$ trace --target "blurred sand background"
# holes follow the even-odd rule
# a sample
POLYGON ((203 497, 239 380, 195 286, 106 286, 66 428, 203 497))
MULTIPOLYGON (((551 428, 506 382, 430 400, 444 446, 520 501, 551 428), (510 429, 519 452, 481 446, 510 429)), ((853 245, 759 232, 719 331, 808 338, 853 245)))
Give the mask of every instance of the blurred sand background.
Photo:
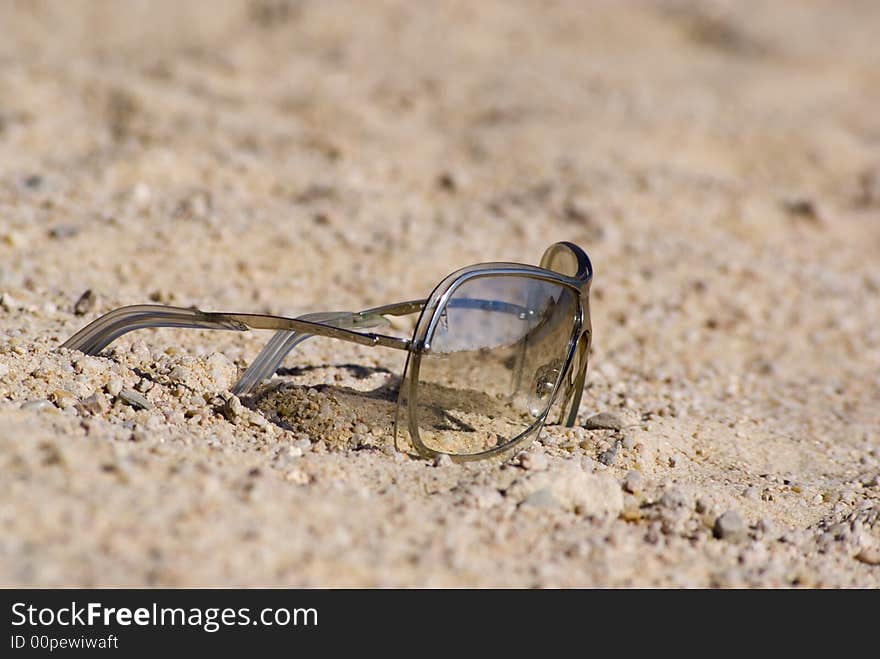
POLYGON ((0 585, 636 586, 879 586, 880 579, 880 4, 873 2, 354 2, 0 1, 0 585), (266 334, 160 330, 129 334, 97 358, 55 350, 76 328, 113 307, 153 300, 205 309, 285 313, 357 308, 423 296, 447 273, 469 263, 502 260, 536 263, 546 245, 562 238, 580 243, 592 256, 594 350, 579 422, 599 412, 615 414, 626 426, 620 431, 548 426, 541 441, 507 465, 414 461, 394 451, 386 417, 391 404, 371 391, 396 385, 401 354, 316 339, 304 345, 262 395, 228 403, 228 387, 270 336, 266 334), (90 288, 94 303, 74 304, 90 288))

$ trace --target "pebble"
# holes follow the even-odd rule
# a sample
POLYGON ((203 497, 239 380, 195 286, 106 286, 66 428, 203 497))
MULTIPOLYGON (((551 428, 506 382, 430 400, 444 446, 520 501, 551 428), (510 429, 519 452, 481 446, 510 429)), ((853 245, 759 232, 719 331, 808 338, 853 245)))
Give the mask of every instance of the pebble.
POLYGON ((169 375, 170 379, 176 382, 186 382, 189 380, 192 373, 192 369, 188 367, 179 364, 174 366, 169 375))
POLYGON ((450 456, 446 454, 438 454, 434 459, 432 464, 436 467, 447 467, 453 464, 452 460, 450 456))
POLYGON ((659 501, 660 506, 664 508, 675 508, 687 506, 688 500, 685 494, 678 488, 673 487, 666 490, 661 497, 659 501))
POLYGON ((632 494, 636 494, 642 491, 644 487, 644 478, 639 471, 632 470, 627 473, 623 479, 622 486, 625 491, 632 494))
POLYGON ((20 304, 18 300, 8 293, 0 293, 0 306, 6 311, 12 311, 18 308, 20 304))
POLYGON ((749 486, 742 491, 742 497, 753 500, 758 500, 760 497, 760 490, 755 486, 749 486))
POLYGON ((227 420, 232 421, 241 416, 245 413, 245 408, 238 397, 234 395, 230 395, 223 406, 222 413, 226 418, 227 420))
POLYGON ((112 396, 117 396, 121 393, 123 386, 123 382, 121 378, 117 376, 111 376, 106 385, 105 386, 105 391, 112 396))
POLYGON ((81 406, 86 411, 92 414, 101 414, 109 409, 109 405, 104 395, 96 392, 82 400, 81 406))
POLYGON ((546 455, 542 452, 533 451, 524 454, 521 458, 521 466, 525 469, 533 471, 542 471, 547 469, 549 465, 549 461, 546 455))
POLYGON ((307 437, 300 437, 292 442, 291 445, 300 449, 304 451, 310 449, 312 444, 311 440, 307 437))
POLYGON ((49 237, 53 239, 62 239, 74 237, 81 232, 78 226, 66 224, 60 224, 62 225, 57 225, 51 228, 48 233, 49 237))
POLYGON ((548 489, 563 508, 584 516, 598 517, 611 516, 616 517, 623 508, 623 494, 618 481, 609 475, 584 471, 580 466, 571 464, 560 468, 556 468, 543 472, 532 473, 508 490, 508 495, 515 500, 520 499, 524 500, 542 489, 548 489))
POLYGON ((770 519, 765 517, 759 520, 757 526, 757 530, 761 533, 763 538, 768 539, 773 539, 778 537, 779 533, 775 523, 770 519))
POLYGON ((130 347, 130 353, 141 363, 147 362, 151 360, 151 354, 147 345, 143 340, 135 340, 130 347))
POLYGON ((93 310, 97 302, 97 297, 91 289, 87 289, 79 298, 74 305, 74 312, 76 316, 81 316, 93 310))
POLYGON ((20 406, 20 409, 27 410, 41 410, 54 407, 50 401, 46 399, 37 399, 35 400, 27 401, 20 406))
POLYGON ((604 412, 593 415, 584 422, 584 428, 588 430, 613 430, 618 431, 623 428, 623 421, 616 415, 604 412))
POLYGON ((305 485, 309 483, 310 477, 300 469, 292 469, 285 474, 286 480, 298 485, 305 485))
POLYGON ((611 466, 614 462, 621 446, 621 442, 617 440, 611 448, 601 453, 598 457, 598 461, 607 466, 611 466))
POLYGON ((739 514, 733 510, 728 510, 716 518, 713 528, 713 536, 718 539, 722 539, 732 541, 736 541, 743 538, 746 532, 745 524, 739 514))
POLYGON ((8 366, 4 364, 0 364, 0 379, 1 379, 6 376, 9 372, 9 368, 8 366))
POLYGON ((471 500, 476 507, 483 510, 488 509, 501 504, 504 500, 503 496, 495 487, 475 487, 470 493, 471 500))
POLYGON ((250 425, 258 427, 264 429, 268 429, 270 423, 260 412, 255 412, 250 416, 249 421, 250 425))
POLYGON ((712 501, 704 497, 699 497, 695 503, 695 509, 697 513, 702 514, 707 513, 712 507, 712 501))
POLYGON ((868 565, 876 566, 880 565, 880 550, 874 549, 864 548, 854 557, 859 561, 868 565))
POLYGON ((539 508, 551 509, 561 507, 560 503, 549 489, 545 488, 536 491, 525 498, 521 505, 539 508))
POLYGON ((152 408, 151 404, 142 394, 130 389, 122 389, 118 395, 119 399, 136 409, 140 409, 147 410, 152 408))

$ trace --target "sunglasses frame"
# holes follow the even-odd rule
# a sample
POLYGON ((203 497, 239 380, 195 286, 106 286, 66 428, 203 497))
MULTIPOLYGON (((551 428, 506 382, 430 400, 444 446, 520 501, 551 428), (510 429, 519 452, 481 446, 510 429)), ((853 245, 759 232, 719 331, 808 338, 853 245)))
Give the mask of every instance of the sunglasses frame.
POLYGON ((426 458, 435 458, 444 454, 457 463, 491 458, 507 459, 538 437, 555 403, 562 385, 566 383, 565 391, 559 423, 572 426, 576 419, 584 386, 592 335, 589 301, 589 291, 592 281, 593 270, 589 257, 580 247, 567 241, 552 244, 545 252, 540 267, 514 263, 487 263, 468 266, 450 274, 439 283, 426 301, 414 331, 399 391, 395 427, 395 442, 400 447, 401 434, 408 433, 408 441, 419 455, 426 458), (429 448, 420 438, 418 426, 418 376, 423 355, 430 353, 430 340, 447 304, 456 290, 466 282, 484 277, 516 277, 534 279, 560 285, 575 292, 579 303, 563 367, 545 410, 531 425, 518 435, 504 443, 487 450, 468 454, 442 452, 429 448), (558 256, 574 257, 576 272, 572 277, 548 268, 558 256))
POLYGON ((262 314, 205 312, 197 309, 154 305, 137 305, 119 308, 100 316, 73 335, 60 347, 96 355, 117 338, 136 329, 167 327, 245 331, 252 329, 274 329, 277 333, 230 391, 239 395, 249 394, 264 379, 272 375, 290 351, 303 341, 314 336, 333 338, 371 347, 379 346, 408 351, 398 397, 394 428, 394 440, 397 447, 404 433, 408 433, 412 448, 422 457, 431 458, 443 454, 424 445, 419 436, 416 403, 418 396, 418 377, 422 356, 430 352, 430 338, 453 292, 465 282, 482 277, 524 277, 558 284, 576 292, 579 303, 565 362, 544 413, 523 432, 501 445, 482 452, 467 454, 445 454, 457 462, 512 455, 539 434, 564 382, 566 386, 560 421, 571 427, 575 422, 584 386, 592 335, 589 300, 593 271, 589 257, 581 248, 571 242, 557 242, 545 251, 540 267, 514 263, 486 263, 469 266, 453 272, 440 282, 427 299, 395 303, 357 312, 328 312, 308 314, 295 318, 262 314), (388 324, 387 316, 402 316, 420 313, 411 339, 358 330, 378 327, 388 324), (567 275, 552 267, 561 258, 575 274, 567 275))

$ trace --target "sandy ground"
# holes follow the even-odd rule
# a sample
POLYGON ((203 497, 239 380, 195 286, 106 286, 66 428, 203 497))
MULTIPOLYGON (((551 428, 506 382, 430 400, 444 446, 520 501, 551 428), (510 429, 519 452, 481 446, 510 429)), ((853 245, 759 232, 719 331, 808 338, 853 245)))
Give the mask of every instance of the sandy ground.
POLYGON ((614 586, 879 586, 880 582, 880 101, 880 6, 875 2, 351 2, 106 2, 3 2, 0 6, 0 582, 4 585, 614 586), (358 308, 424 296, 446 273, 469 263, 498 260, 535 263, 550 241, 572 239, 590 252, 596 271, 592 300, 595 340, 579 428, 547 427, 540 441, 506 465, 415 461, 393 450, 383 392, 397 385, 403 354, 318 339, 304 345, 258 396, 224 404, 231 383, 269 338, 268 334, 155 329, 125 336, 99 358, 56 349, 73 331, 112 307, 155 300, 206 309, 286 313, 358 308), (600 411, 620 417, 622 430, 585 430, 585 420, 600 411), (88 288, 98 296, 92 306, 73 307, 88 288), (149 409, 138 409, 125 389, 144 395, 149 409))

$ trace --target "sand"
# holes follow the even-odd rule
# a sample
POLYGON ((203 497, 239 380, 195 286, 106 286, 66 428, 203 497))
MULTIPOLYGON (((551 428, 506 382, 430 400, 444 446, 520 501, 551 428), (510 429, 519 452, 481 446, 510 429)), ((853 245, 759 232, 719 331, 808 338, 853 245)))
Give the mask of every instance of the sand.
POLYGON ((174 2, 3 3, 0 7, 0 584, 7 586, 645 586, 876 587, 880 584, 880 136, 880 6, 873 2, 451 2, 174 2), (507 464, 412 460, 392 446, 388 393, 397 386, 404 353, 315 339, 290 356, 282 372, 253 397, 230 398, 229 387, 269 338, 269 334, 156 329, 127 335, 97 358, 57 349, 81 325, 116 306, 155 301, 205 309, 284 313, 354 309, 425 296, 447 273, 470 263, 501 260, 536 263, 547 244, 565 238, 588 250, 595 266, 591 368, 576 428, 548 425, 539 441, 507 464), (622 430, 587 430, 583 425, 597 412, 616 415, 622 430))

